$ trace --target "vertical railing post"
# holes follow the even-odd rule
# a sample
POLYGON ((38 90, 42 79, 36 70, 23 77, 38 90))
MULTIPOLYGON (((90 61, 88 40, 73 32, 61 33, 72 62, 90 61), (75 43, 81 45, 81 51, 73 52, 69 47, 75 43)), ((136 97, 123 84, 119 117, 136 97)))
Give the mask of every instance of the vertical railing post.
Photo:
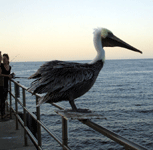
POLYGON ((8 96, 6 102, 7 103, 6 107, 7 113, 8 111, 8 96))
POLYGON ((9 86, 10 90, 9 88, 10 94, 10 119, 12 119, 12 94, 11 96, 12 91, 11 88, 12 90, 11 85, 11 80, 9 80, 9 84, 10 88, 9 86))
MULTIPOLYGON (((67 146, 68 144, 68 134, 67 121, 63 116, 62 118, 62 137, 63 145, 67 146)), ((64 148, 62 149, 64 150, 64 148)))
POLYGON ((27 134, 25 128, 27 125, 26 112, 26 110, 24 109, 26 106, 26 102, 25 93, 25 89, 22 88, 23 100, 23 104, 24 108, 23 106, 24 119, 24 145, 27 146, 28 145, 27 140, 27 134))
MULTIPOLYGON (((38 141, 38 146, 42 147, 40 146, 42 146, 41 137, 41 126, 37 121, 37 127, 38 141)), ((40 107, 36 107, 36 110, 37 120, 41 121, 40 120, 40 107)), ((38 102, 38 96, 36 96, 36 106, 38 102)))
POLYGON ((15 85, 17 83, 14 83, 15 93, 15 105, 16 117, 16 130, 18 130, 18 116, 17 118, 18 112, 18 106, 17 97, 15 85))

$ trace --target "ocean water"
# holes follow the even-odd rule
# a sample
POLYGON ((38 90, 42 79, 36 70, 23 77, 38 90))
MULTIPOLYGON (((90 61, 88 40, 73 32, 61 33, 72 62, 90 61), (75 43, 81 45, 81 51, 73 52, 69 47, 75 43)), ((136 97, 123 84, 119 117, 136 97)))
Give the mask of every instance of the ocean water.
MULTIPOLYGON (((79 98, 75 101, 77 108, 87 108, 103 115, 107 118, 107 120, 101 119, 92 119, 92 121, 107 129, 112 131, 119 135, 136 143, 145 147, 150 150, 153 150, 153 59, 139 59, 135 60, 106 60, 106 61, 94 85, 89 92, 79 98)), ((69 138, 68 143, 69 147, 75 150, 90 150, 94 149, 99 150, 122 150, 123 147, 111 140, 78 121, 74 120, 69 120, 69 138)), ((53 111, 58 109, 49 104, 43 104, 41 107, 41 119, 48 128, 55 134, 62 139, 61 118, 53 111)), ((45 62, 11 62, 12 72, 15 72, 16 76, 23 77, 28 77, 35 72, 45 62)), ((42 128, 42 144, 44 149, 47 150, 53 149, 55 150, 62 149, 56 141, 51 138, 42 128)), ((34 112, 36 109, 35 97, 27 92, 26 93, 27 106, 31 112, 34 112)), ((22 79, 14 79, 20 82, 23 86, 29 87, 32 80, 22 79)), ((59 105, 65 108, 70 108, 69 102, 61 102, 57 105, 59 105)), ((80 62, 88 62, 86 61, 77 61, 80 62)))

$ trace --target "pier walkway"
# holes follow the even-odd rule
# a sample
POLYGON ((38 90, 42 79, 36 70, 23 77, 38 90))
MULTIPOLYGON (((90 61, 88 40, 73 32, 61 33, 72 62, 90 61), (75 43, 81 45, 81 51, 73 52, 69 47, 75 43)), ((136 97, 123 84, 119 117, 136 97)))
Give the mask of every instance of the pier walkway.
MULTIPOLYGON (((15 117, 16 116, 12 115, 12 119, 9 118, 9 117, 4 120, 1 120, 0 118, 0 150, 36 150, 35 146, 33 144, 30 140, 28 137, 28 146, 24 146, 24 130, 19 123, 19 130, 16 130, 16 128, 15 123, 16 125, 15 117)), ((0 117, 1 119, 1 115, 0 117)))

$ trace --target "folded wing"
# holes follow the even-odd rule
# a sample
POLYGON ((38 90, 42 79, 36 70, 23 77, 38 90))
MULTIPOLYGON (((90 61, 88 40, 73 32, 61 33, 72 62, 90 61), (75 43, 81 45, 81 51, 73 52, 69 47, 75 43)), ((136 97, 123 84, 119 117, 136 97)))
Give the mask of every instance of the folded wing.
POLYGON ((59 92, 63 92, 71 88, 77 84, 91 79, 93 77, 94 73, 94 72, 90 67, 90 65, 71 62, 59 61, 51 61, 44 64, 44 65, 40 67, 36 73, 29 77, 29 79, 35 79, 37 80, 33 81, 29 90, 30 91, 34 93, 39 93, 39 94, 48 92, 51 93, 58 90, 59 92))

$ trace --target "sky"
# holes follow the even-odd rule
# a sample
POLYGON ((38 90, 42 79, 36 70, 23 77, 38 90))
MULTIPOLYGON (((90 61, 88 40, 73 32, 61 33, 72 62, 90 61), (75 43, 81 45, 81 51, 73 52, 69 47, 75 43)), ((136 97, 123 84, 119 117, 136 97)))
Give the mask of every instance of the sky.
POLYGON ((5 0, 0 0, 0 50, 2 53, 8 53, 11 61, 39 61, 62 60, 92 60, 97 55, 93 43, 93 30, 98 27, 103 27, 112 31, 114 35, 140 50, 144 52, 141 54, 125 49, 119 47, 111 48, 105 47, 106 59, 132 59, 153 58, 153 0, 129 0, 127 1, 119 0, 72 0, 5 0))

